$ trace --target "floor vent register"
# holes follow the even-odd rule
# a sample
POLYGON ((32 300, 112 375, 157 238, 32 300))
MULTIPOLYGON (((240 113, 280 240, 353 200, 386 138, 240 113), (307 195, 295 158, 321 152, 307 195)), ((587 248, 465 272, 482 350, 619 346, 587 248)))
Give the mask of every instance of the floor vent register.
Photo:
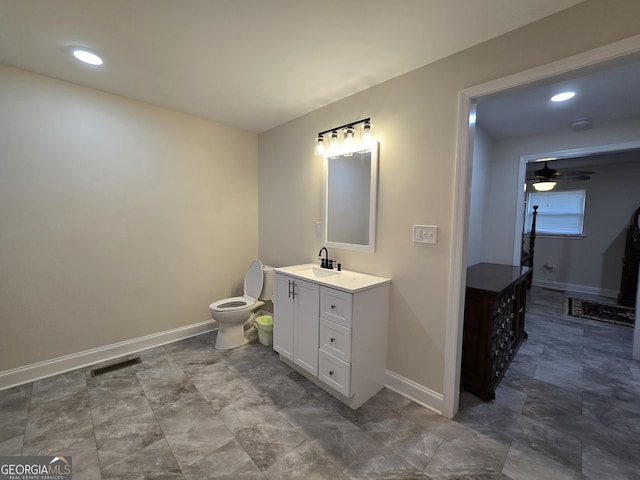
POLYGON ((122 361, 117 363, 100 368, 91 370, 91 378, 98 376, 103 375, 110 372, 121 369, 137 364, 141 363, 140 357, 136 357, 131 359, 122 361))

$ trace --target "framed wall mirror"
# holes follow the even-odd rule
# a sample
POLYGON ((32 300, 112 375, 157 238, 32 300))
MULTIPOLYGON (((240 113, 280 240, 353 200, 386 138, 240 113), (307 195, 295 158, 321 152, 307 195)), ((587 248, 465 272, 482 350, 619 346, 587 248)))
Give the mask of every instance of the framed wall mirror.
POLYGON ((324 154, 323 215, 323 246, 341 249, 369 252, 375 252, 375 239, 377 192, 378 143, 374 142, 366 148, 360 146, 352 150, 343 150, 335 154, 331 152, 324 154))

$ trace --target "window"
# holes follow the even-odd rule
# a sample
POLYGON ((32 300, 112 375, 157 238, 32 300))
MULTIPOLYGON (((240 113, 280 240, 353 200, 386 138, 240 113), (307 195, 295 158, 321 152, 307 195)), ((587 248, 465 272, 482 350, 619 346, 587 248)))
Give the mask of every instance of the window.
POLYGON ((573 190, 571 191, 533 192, 528 193, 525 223, 525 232, 530 234, 532 220, 533 206, 538 205, 536 221, 536 233, 544 235, 582 235, 585 203, 585 190, 573 190))

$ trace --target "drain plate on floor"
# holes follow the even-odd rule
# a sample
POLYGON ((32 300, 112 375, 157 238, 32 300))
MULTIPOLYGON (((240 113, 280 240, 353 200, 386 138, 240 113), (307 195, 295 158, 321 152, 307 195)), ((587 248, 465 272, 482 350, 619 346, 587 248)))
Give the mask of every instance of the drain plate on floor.
POLYGON ((104 367, 92 370, 91 371, 91 378, 98 376, 117 370, 141 363, 140 357, 136 357, 131 359, 120 362, 104 367))

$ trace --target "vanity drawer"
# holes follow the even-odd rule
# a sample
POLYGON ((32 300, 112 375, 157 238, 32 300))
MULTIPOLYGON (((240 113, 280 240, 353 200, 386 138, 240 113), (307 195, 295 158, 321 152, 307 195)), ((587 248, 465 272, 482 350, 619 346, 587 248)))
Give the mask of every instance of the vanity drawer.
POLYGON ((321 287, 320 294, 320 310, 321 317, 334 322, 347 328, 351 328, 352 312, 352 295, 348 293, 325 287, 321 287))
POLYGON ((346 396, 350 396, 350 381, 351 365, 321 350, 319 352, 319 378, 334 389, 346 396))
POLYGON ((320 320, 320 349, 335 356, 340 359, 347 362, 351 361, 351 329, 347 328, 322 318, 320 320))

